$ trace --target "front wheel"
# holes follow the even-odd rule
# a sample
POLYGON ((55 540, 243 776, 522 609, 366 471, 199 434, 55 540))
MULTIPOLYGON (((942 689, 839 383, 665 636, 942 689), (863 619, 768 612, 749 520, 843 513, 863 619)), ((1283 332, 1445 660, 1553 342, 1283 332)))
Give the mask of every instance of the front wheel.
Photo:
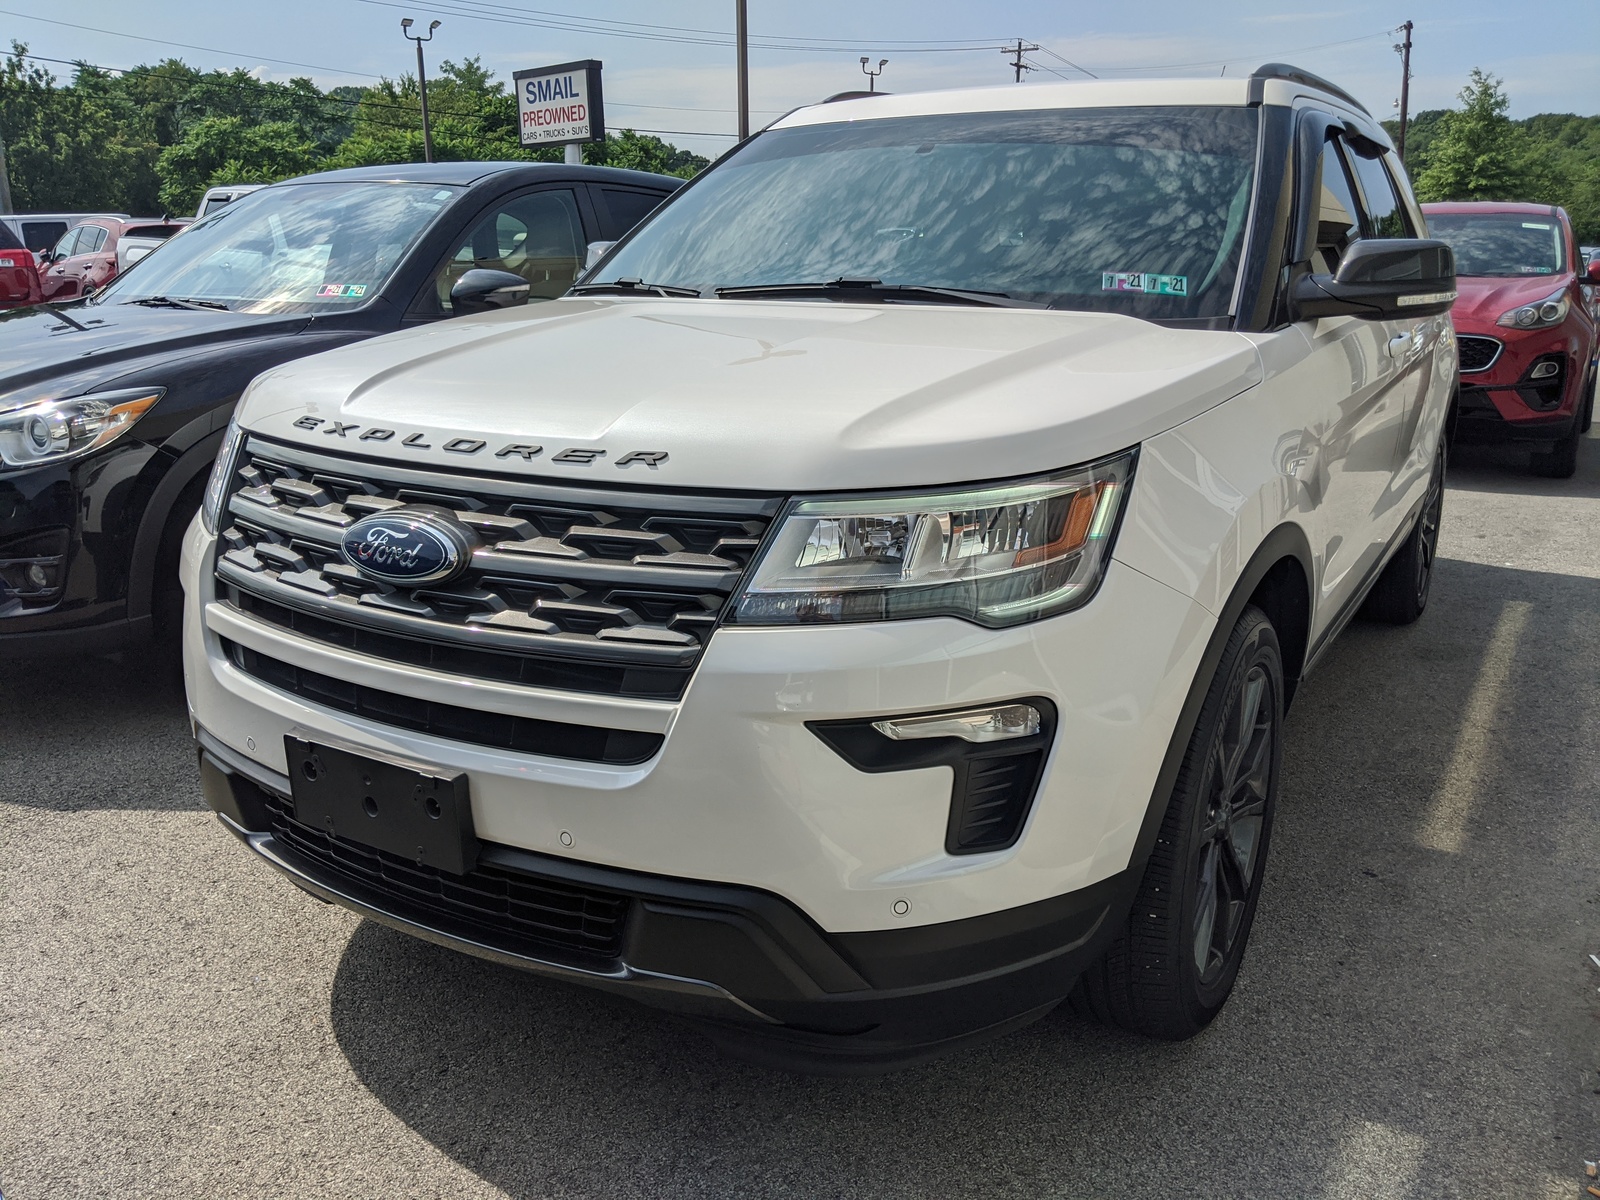
POLYGON ((1274 628, 1264 612, 1251 606, 1238 618, 1211 683, 1128 921, 1101 959, 1086 972, 1073 995, 1074 1007, 1099 1021, 1160 1038, 1179 1041, 1199 1033, 1213 1020, 1232 991, 1257 906, 1278 787, 1285 691, 1281 652, 1274 628))

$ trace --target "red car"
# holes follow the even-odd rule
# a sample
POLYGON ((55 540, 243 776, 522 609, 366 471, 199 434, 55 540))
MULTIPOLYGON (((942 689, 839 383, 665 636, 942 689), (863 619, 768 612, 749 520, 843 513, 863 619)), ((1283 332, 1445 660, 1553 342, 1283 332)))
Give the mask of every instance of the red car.
POLYGON ((1423 205, 1430 236, 1449 242, 1455 252, 1459 297, 1451 311, 1459 345, 1460 388, 1453 428, 1456 441, 1527 441, 1539 446, 1531 465, 1541 475, 1564 478, 1575 473, 1579 438, 1592 422, 1596 377, 1597 327, 1593 305, 1595 286, 1600 284, 1600 263, 1586 264, 1580 255, 1567 214, 1561 208, 1524 203, 1462 202, 1423 205))
POLYGON ((40 280, 34 255, 5 223, 0 222, 0 310, 22 307, 37 303, 42 299, 40 280))
POLYGON ((119 269, 118 241, 123 238, 164 239, 178 232, 188 222, 181 220, 92 218, 72 227, 51 250, 40 256, 43 297, 44 301, 65 301, 92 294, 115 278, 119 269))

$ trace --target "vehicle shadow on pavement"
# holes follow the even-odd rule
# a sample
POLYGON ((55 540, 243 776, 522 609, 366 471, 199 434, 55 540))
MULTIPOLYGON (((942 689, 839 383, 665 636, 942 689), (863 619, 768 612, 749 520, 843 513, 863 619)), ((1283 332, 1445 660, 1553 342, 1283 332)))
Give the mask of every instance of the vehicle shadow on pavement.
POLYGON ((512 1196, 1276 1195, 1372 1197, 1534 1195, 1575 1176, 1600 1120, 1593 989, 1582 958, 1600 911, 1600 771, 1593 741, 1600 680, 1600 579, 1439 561, 1432 609, 1416 627, 1352 626, 1304 690, 1289 721, 1282 800, 1259 918, 1235 998, 1211 1030, 1188 1044, 1160 1044, 1080 1022, 1063 1011, 1013 1035, 898 1074, 873 1078, 808 1078, 760 1070, 718 1056, 698 1035, 654 1012, 445 951, 367 923, 350 938, 333 984, 330 1015, 339 1046, 364 1086, 439 1151, 512 1196))
POLYGON ((131 654, 117 658, 91 657, 0 660, 0 778, 7 781, 5 799, 24 806, 59 811, 95 809, 184 810, 203 807, 195 770, 173 768, 176 763, 192 769, 195 760, 179 666, 131 654))

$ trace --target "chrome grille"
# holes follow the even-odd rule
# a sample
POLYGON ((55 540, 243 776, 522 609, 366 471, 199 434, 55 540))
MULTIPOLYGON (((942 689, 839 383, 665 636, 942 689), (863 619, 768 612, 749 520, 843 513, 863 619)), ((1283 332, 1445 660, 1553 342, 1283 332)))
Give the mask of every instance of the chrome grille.
POLYGON ((1486 370, 1494 364, 1502 349, 1502 343, 1493 338, 1470 335, 1457 335, 1460 373, 1474 373, 1486 370))
POLYGON ((251 437, 242 456, 227 505, 217 564, 221 595, 242 610, 303 636, 385 659, 429 666, 457 674, 592 692, 665 698, 679 696, 782 500, 776 497, 639 492, 443 473, 327 456, 251 437), (446 509, 478 538, 467 573, 450 582, 408 588, 369 580, 345 562, 338 547, 345 528, 364 517, 415 503, 446 509))

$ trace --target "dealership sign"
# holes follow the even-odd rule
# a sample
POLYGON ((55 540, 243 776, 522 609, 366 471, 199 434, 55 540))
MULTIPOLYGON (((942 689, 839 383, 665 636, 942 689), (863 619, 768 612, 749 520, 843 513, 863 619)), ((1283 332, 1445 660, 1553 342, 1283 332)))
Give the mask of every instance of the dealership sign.
POLYGON ((517 100, 521 144, 525 146, 552 145, 598 141, 605 137, 601 83, 601 63, 597 60, 584 60, 559 65, 516 72, 513 77, 517 100))

